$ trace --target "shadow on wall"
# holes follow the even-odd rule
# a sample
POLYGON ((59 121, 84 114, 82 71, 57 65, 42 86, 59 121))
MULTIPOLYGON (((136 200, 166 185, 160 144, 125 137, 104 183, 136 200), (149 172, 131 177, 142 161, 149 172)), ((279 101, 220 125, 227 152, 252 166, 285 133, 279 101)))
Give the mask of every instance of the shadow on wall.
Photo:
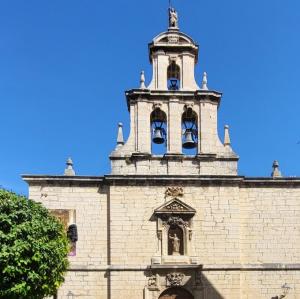
MULTIPOLYGON (((203 291, 203 299, 224 299, 224 298, 213 285, 206 277, 203 273, 202 275, 203 291)), ((196 298, 194 299, 198 299, 198 298, 196 298)), ((199 299, 202 299, 200 297, 199 299)))

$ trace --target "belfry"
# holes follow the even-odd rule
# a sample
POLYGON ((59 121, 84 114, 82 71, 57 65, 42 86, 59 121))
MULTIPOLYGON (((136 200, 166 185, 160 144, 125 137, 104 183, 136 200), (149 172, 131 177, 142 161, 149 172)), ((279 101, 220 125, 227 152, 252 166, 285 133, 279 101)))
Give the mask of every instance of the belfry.
POLYGON ((127 106, 130 116, 130 135, 124 142, 123 124, 119 123, 116 146, 110 155, 112 173, 102 176, 79 176, 74 169, 73 161, 69 157, 64 175, 24 175, 23 179, 29 184, 29 198, 40 202, 63 222, 70 240, 70 268, 66 274, 65 281, 53 298, 64 299, 119 299, 259 299, 300 298, 300 178, 282 177, 278 162, 274 161, 271 177, 246 177, 238 175, 237 164, 239 158, 232 148, 229 133, 229 126, 225 125, 223 142, 218 135, 218 109, 223 95, 210 87, 206 73, 199 79, 195 74, 199 47, 195 41, 179 29, 178 14, 174 8, 169 8, 169 28, 149 42, 149 59, 153 68, 151 82, 146 86, 145 73, 141 71, 139 87, 126 91, 127 106))
POLYGON ((117 147, 110 157, 112 164, 112 174, 170 175, 236 175, 238 157, 231 148, 228 135, 228 130, 226 126, 226 142, 222 143, 219 138, 217 130, 217 116, 222 94, 208 88, 206 72, 199 87, 195 79, 195 66, 198 61, 198 46, 191 37, 179 31, 177 12, 173 9, 169 9, 169 26, 168 31, 162 33, 155 37, 149 45, 149 58, 153 68, 152 80, 148 87, 145 86, 144 71, 141 75, 140 88, 128 90, 126 94, 127 104, 130 114, 130 135, 125 145, 117 147), (160 143, 160 155, 155 155, 155 149, 159 150, 160 143))

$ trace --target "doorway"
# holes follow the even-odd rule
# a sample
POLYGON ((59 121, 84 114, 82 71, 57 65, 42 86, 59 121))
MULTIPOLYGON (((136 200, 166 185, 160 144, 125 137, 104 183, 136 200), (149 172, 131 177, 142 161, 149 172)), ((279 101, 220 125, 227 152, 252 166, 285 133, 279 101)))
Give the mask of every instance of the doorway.
POLYGON ((183 288, 179 287, 173 287, 164 291, 159 297, 159 299, 194 299, 194 298, 188 291, 183 288))

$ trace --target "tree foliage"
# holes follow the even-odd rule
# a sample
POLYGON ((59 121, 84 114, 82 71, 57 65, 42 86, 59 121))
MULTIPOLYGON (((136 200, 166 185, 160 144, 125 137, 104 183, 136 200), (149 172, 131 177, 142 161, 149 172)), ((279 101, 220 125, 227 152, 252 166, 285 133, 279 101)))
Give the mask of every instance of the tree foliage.
POLYGON ((17 194, 0 189, 0 298, 11 299, 40 299, 46 296, 53 295, 64 280, 64 274, 67 268, 68 264, 67 256, 69 248, 68 240, 63 226, 55 217, 51 216, 47 210, 42 205, 17 194))

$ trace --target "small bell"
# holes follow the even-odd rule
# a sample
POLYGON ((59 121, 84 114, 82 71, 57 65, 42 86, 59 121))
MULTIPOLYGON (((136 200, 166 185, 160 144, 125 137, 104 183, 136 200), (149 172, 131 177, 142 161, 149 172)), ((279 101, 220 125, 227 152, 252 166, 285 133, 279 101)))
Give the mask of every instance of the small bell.
POLYGON ((77 226, 76 224, 71 224, 68 228, 67 235, 68 237, 71 242, 76 242, 78 241, 78 237, 77 226))
POLYGON ((196 147, 197 145, 195 141, 194 142, 193 133, 191 130, 187 129, 186 128, 184 135, 184 141, 182 146, 184 147, 182 148, 188 149, 192 149, 196 147))
POLYGON ((163 136, 163 129, 158 127, 157 126, 154 130, 153 135, 153 139, 152 139, 155 144, 162 144, 166 141, 165 140, 163 136))

